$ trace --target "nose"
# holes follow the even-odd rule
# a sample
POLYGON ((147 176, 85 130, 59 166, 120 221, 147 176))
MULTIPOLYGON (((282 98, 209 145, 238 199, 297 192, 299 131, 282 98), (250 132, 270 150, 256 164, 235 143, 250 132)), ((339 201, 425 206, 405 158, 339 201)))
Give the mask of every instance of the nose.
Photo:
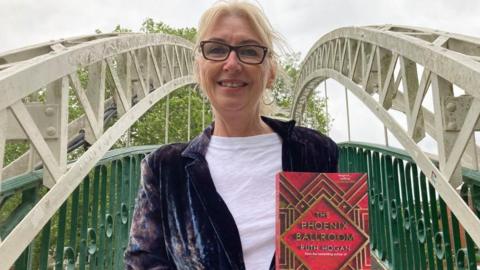
POLYGON ((227 59, 225 61, 223 67, 224 71, 240 71, 242 66, 237 56, 235 51, 232 50, 229 55, 227 59))

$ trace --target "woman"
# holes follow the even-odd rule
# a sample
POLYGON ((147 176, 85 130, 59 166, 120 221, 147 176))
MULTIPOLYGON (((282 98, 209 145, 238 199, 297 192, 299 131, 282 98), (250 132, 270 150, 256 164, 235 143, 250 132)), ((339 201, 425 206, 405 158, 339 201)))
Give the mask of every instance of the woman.
POLYGON ((288 171, 334 172, 337 168, 337 147, 333 141, 313 130, 294 126, 294 121, 284 122, 260 116, 262 93, 274 83, 277 64, 272 42, 277 39, 267 19, 258 7, 243 1, 218 2, 205 12, 199 24, 197 42, 198 51, 195 61, 197 81, 210 101, 216 121, 200 135, 188 143, 163 146, 146 157, 142 164, 142 183, 138 196, 133 219, 129 244, 125 256, 126 269, 264 269, 273 268, 275 212, 274 175, 281 170, 288 171))

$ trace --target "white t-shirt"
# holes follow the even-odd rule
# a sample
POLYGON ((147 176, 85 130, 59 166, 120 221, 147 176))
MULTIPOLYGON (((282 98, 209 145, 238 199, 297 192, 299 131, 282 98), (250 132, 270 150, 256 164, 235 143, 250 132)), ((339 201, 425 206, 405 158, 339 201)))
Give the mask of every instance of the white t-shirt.
POLYGON ((269 268, 275 249, 275 174, 282 170, 282 145, 281 138, 275 133, 246 137, 226 137, 212 136, 206 152, 206 159, 216 189, 227 205, 234 218, 240 234, 246 270, 260 270, 269 268))

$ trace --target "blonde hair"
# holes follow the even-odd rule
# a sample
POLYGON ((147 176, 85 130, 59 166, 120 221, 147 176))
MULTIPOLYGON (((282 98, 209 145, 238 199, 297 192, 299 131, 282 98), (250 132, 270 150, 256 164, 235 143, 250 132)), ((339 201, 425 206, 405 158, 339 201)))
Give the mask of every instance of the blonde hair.
MULTIPOLYGON (((197 31, 196 42, 195 47, 197 52, 195 57, 194 66, 194 76, 197 83, 201 84, 199 76, 198 64, 197 60, 201 55, 198 50, 201 42, 212 25, 222 16, 238 16, 246 19, 250 24, 253 29, 258 35, 262 44, 268 48, 269 52, 266 59, 269 66, 277 71, 278 65, 278 54, 275 53, 274 46, 283 47, 284 42, 280 35, 274 30, 262 9, 258 6, 245 0, 222 0, 217 2, 204 12, 200 19, 197 31)), ((261 112, 266 113, 265 106, 261 105, 261 112)))

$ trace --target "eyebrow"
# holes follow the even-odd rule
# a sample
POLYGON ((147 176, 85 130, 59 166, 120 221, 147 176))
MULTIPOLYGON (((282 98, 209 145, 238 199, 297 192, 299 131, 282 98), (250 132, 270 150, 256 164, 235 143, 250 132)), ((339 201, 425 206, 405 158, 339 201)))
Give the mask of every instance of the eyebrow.
MULTIPOLYGON (((234 45, 261 45, 257 40, 251 39, 245 39, 247 40, 243 40, 236 44, 234 45)), ((225 40, 221 38, 216 38, 214 37, 207 40, 212 41, 216 41, 221 42, 227 44, 229 43, 225 40)))

